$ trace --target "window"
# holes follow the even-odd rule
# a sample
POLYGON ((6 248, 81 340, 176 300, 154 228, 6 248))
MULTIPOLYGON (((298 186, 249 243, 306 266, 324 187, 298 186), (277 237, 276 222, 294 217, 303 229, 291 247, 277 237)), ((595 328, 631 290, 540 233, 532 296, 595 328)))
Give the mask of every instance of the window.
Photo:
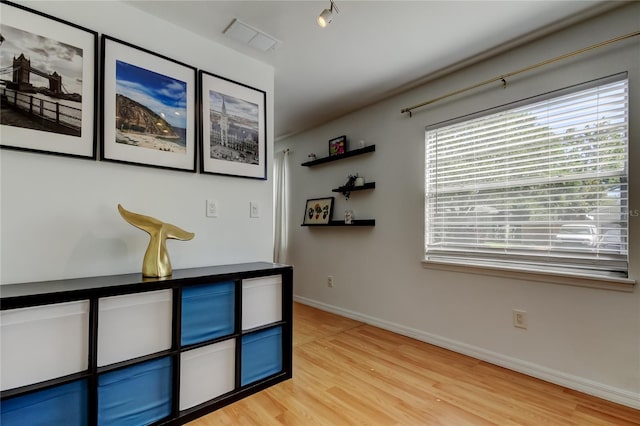
POLYGON ((533 270, 572 272, 597 276, 627 277, 628 202, 628 84, 626 74, 599 80, 426 128, 425 197, 425 260, 533 270))

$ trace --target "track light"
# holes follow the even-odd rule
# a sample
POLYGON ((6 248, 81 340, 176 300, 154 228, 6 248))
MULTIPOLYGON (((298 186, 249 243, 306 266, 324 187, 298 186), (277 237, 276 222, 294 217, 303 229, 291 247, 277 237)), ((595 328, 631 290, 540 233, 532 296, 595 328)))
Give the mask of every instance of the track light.
POLYGON ((333 0, 330 0, 330 8, 328 9, 324 9, 318 17, 317 20, 318 25, 323 28, 325 27, 332 22, 334 9, 336 13, 339 13, 339 11, 335 4, 333 0))
POLYGON ((330 23, 332 22, 332 13, 330 9, 324 9, 320 15, 318 16, 317 21, 319 26, 324 28, 325 27, 330 23))

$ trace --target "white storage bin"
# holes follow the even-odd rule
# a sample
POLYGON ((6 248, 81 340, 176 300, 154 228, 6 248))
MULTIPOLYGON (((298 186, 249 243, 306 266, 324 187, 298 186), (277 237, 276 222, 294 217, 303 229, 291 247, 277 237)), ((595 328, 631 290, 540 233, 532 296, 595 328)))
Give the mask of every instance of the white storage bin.
POLYGON ((222 342, 181 353, 180 384, 180 398, 179 409, 184 410, 192 407, 234 390, 235 386, 235 338, 222 342))
POLYGON ((162 290, 160 291, 146 292, 103 298, 99 300, 98 327, 98 367, 150 354, 171 348, 172 324, 172 290, 162 290))
POLYGON ((246 279, 242 281, 242 329, 245 330, 283 320, 282 319, 282 279, 281 275, 246 279))
POLYGON ((29 307, 0 312, 0 354, 1 358, 0 372, 1 389, 5 390, 35 383, 86 370, 88 366, 89 301, 77 301, 66 303, 29 307))

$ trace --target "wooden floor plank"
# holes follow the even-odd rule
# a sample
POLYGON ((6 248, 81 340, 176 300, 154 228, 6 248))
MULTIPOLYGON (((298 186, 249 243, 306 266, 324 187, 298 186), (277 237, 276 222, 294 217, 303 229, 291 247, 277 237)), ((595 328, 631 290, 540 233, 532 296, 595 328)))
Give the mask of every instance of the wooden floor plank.
POLYGON ((340 426, 345 425, 399 426, 527 425, 570 425, 581 426, 640 425, 640 411, 626 407, 540 380, 384 330, 300 304, 294 303, 294 320, 293 378, 191 422, 189 426, 248 425, 270 426, 287 425, 313 426, 318 425, 340 426))

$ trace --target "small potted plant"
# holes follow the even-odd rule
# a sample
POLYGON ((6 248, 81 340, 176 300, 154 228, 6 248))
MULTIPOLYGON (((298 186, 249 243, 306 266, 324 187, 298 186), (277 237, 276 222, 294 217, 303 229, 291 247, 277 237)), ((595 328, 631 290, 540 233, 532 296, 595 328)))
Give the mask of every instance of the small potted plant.
POLYGON ((343 187, 341 192, 345 197, 348 200, 350 196, 351 192, 355 187, 355 183, 357 178, 358 178, 358 174, 353 175, 349 175, 347 181, 343 187))

